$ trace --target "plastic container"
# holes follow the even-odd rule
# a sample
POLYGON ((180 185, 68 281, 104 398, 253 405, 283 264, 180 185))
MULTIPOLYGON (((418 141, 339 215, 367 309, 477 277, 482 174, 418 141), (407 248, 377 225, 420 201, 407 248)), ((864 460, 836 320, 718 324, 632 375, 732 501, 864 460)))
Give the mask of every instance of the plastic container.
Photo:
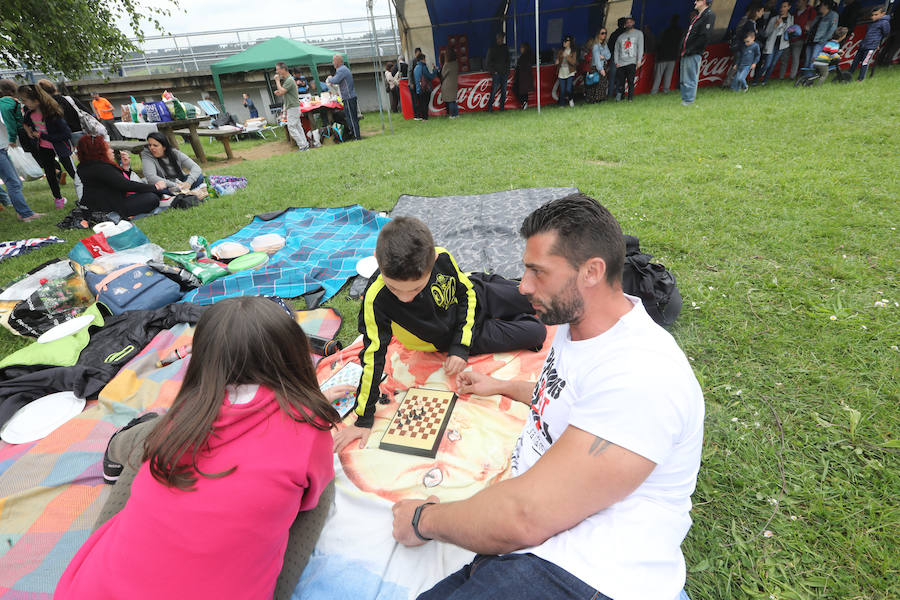
POLYGON ((269 255, 273 254, 285 246, 285 238, 278 234, 272 233, 255 237, 251 242, 251 247, 254 252, 264 252, 269 255))
POLYGON ((228 263, 227 268, 232 273, 243 271, 259 269, 268 263, 269 258, 268 254, 261 252, 252 252, 239 257, 228 263))

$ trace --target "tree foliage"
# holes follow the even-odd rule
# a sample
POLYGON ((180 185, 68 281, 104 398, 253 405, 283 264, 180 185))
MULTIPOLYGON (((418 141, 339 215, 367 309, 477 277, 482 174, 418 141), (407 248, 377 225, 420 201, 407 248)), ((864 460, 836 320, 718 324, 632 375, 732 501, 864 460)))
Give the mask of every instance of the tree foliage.
POLYGON ((162 0, 161 6, 151 6, 131 0, 1 0, 0 5, 0 61, 12 69, 21 68, 48 73, 59 73, 74 79, 98 65, 114 65, 122 61, 126 54, 137 49, 129 37, 144 40, 144 26, 148 24, 161 33, 163 29, 157 18, 171 15, 171 8, 179 7, 177 0, 162 0), (120 31, 118 23, 127 23, 128 32, 120 31))

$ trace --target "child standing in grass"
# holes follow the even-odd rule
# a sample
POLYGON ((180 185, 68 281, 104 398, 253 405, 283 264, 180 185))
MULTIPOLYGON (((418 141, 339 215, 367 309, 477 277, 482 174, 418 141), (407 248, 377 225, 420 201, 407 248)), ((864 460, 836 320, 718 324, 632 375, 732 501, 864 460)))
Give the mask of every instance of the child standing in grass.
POLYGON ((832 63, 838 63, 840 60, 840 44, 846 36, 848 31, 847 27, 838 27, 830 40, 825 44, 820 52, 814 59, 813 66, 819 76, 815 83, 817 86, 823 84, 827 78, 829 68, 832 63))
POLYGON ((880 6, 873 9, 871 13, 871 23, 868 27, 864 38, 855 56, 850 69, 850 75, 852 75, 858 65, 860 70, 858 81, 864 80, 868 69, 880 44, 889 36, 891 31, 889 19, 884 8, 880 6))
POLYGON ((736 72, 731 84, 732 91, 742 91, 746 92, 748 89, 747 79, 752 70, 756 67, 761 55, 760 46, 755 42, 756 34, 751 31, 746 34, 743 41, 743 46, 737 55, 736 64, 736 72))

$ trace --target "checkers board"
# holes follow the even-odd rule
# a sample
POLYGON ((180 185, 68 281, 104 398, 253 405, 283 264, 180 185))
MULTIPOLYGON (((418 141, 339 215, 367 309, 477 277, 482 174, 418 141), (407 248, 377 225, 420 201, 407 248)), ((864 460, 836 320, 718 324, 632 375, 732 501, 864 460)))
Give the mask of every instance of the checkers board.
POLYGON ((454 392, 420 388, 409 388, 396 413, 390 422, 379 444, 380 449, 430 458, 435 458, 458 396, 454 392))

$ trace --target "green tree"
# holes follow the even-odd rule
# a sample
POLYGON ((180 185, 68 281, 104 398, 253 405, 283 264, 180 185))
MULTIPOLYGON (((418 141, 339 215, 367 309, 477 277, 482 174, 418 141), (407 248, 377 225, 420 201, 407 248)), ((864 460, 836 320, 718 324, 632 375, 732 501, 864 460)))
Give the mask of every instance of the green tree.
POLYGON ((130 0, 1 0, 0 5, 0 63, 5 63, 10 68, 17 68, 19 63, 26 68, 47 73, 60 73, 71 78, 76 78, 88 71, 95 65, 114 65, 122 61, 126 54, 135 50, 135 45, 127 38, 131 35, 141 41, 144 37, 143 27, 148 24, 162 32, 158 17, 171 15, 171 7, 178 8, 177 0, 162 0, 156 3, 162 6, 150 6, 130 0), (125 21, 130 32, 123 32, 116 25, 125 21))

